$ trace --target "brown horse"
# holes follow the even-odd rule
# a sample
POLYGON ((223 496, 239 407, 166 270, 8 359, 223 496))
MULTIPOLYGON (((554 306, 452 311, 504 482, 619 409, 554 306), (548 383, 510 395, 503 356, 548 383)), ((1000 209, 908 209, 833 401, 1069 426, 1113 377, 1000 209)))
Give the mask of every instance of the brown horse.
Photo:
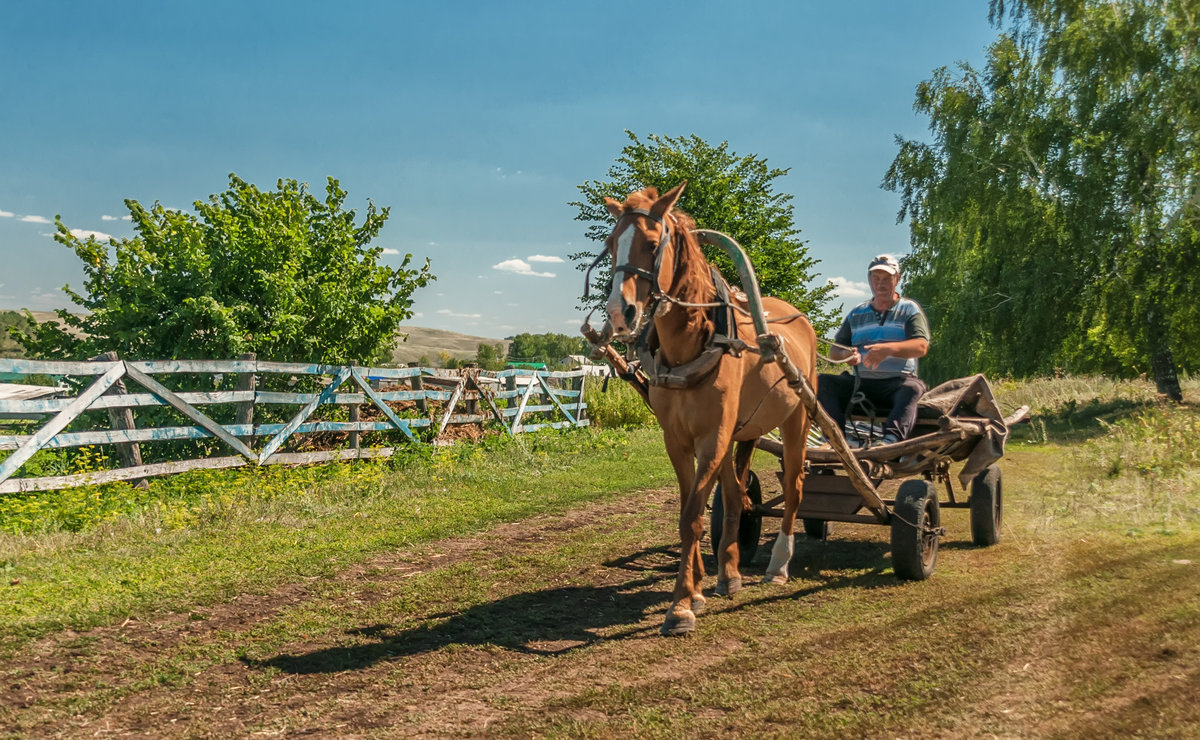
MULTIPOLYGON (((605 204, 617 222, 605 245, 613 258, 613 280, 606 313, 615 340, 643 346, 643 369, 650 378, 649 401, 662 429, 666 448, 678 478, 681 497, 680 521, 681 561, 671 605, 661 630, 663 634, 684 634, 695 630, 695 616, 706 604, 700 588, 704 577, 700 546, 704 505, 715 483, 720 479, 725 513, 719 552, 717 595, 731 595, 741 588, 737 534, 740 515, 751 505, 743 487, 754 440, 776 428, 782 430, 785 510, 764 582, 786 583, 793 550, 793 527, 800 498, 809 415, 777 364, 764 361, 756 352, 735 346, 733 352, 714 351, 715 320, 705 304, 717 302, 718 288, 694 233, 695 223, 684 212, 673 209, 687 183, 683 183, 661 196, 654 187, 634 192, 622 203, 609 197, 605 204), (736 468, 733 459, 734 442, 740 443, 736 468)), ((816 384, 816 335, 806 317, 784 301, 766 297, 762 307, 792 362, 816 384)), ((754 341, 755 332, 750 317, 735 310, 737 335, 754 341)))

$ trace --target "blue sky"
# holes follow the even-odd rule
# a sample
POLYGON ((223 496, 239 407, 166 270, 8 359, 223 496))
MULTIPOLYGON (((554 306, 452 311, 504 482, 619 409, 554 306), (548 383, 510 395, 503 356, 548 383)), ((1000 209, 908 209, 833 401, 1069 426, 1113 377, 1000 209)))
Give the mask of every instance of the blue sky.
POLYGON ((430 259, 438 280, 415 294, 413 325, 497 338, 523 332, 576 333, 583 314, 576 307, 583 280, 566 255, 592 247, 568 202, 577 199, 579 183, 604 177, 627 141, 625 133, 699 137, 790 170, 776 189, 792 195, 795 218, 823 280, 833 280, 848 303, 863 295, 866 262, 877 253, 907 253, 908 225, 897 225, 898 197, 878 187, 897 149, 893 137, 925 138, 927 122, 912 112, 915 86, 939 66, 979 62, 996 31, 987 24, 987 0, 804 1, 488 2, 227 2, 186 3, 65 1, 5 4, 0 19, 0 308, 50 309, 69 306, 61 287, 83 288, 77 257, 50 238, 56 213, 73 229, 118 237, 131 236, 124 198, 182 209, 226 188, 230 172, 269 190, 279 178, 298 179, 320 193, 328 176, 339 179, 360 214, 369 199, 392 213, 377 243, 395 265, 404 253, 430 259))

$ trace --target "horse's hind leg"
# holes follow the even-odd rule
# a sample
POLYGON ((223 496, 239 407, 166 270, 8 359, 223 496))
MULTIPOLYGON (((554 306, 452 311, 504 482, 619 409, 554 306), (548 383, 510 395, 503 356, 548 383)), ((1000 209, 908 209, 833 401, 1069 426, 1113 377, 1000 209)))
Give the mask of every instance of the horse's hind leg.
POLYGON ((794 553, 794 525, 802 491, 803 472, 809 424, 807 410, 800 405, 781 427, 784 446, 783 462, 784 472, 783 478, 784 510, 780 525, 780 531, 772 549, 770 564, 765 572, 764 583, 782 584, 787 582, 789 575, 789 565, 794 553))

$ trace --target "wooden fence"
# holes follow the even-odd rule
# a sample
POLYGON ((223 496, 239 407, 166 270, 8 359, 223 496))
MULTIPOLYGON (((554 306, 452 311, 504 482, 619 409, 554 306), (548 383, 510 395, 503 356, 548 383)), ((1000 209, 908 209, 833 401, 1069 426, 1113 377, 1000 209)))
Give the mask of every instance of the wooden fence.
POLYGON ((546 427, 586 426, 585 373, 513 369, 495 372, 473 369, 451 371, 417 367, 391 368, 260 362, 250 355, 231 361, 121 361, 112 353, 90 362, 55 362, 0 359, 0 373, 18 377, 39 376, 92 380, 75 396, 26 400, 0 400, 0 418, 38 419, 40 426, 33 434, 12 434, 13 429, 0 426, 0 450, 15 450, 0 462, 0 493, 46 490, 171 474, 193 469, 305 463, 391 456, 396 447, 362 445, 363 434, 372 434, 372 439, 418 443, 418 435, 436 443, 451 429, 465 425, 494 425, 510 435, 546 427), (13 477, 39 450, 115 444, 122 465, 116 469, 55 476, 13 477), (143 464, 141 444, 213 439, 236 455, 143 464), (337 448, 302 452, 281 451, 296 435, 344 434, 337 448), (138 424, 133 410, 170 407, 183 419, 174 426, 138 424), (175 374, 174 386, 182 378, 207 377, 207 388, 233 385, 233 390, 171 390, 154 377, 175 374), (108 413, 107 429, 83 423, 82 414, 100 409, 108 413), (320 408, 345 408, 344 420, 319 420, 313 414, 320 408), (279 391, 276 387, 310 385, 310 392, 279 391), (232 423, 217 422, 212 415, 232 416, 232 423), (274 422, 254 423, 259 416, 276 416, 274 422), (299 406, 289 418, 279 407, 299 406), (372 420, 362 419, 363 409, 374 409, 372 420), (126 384, 140 386, 145 392, 132 392, 126 384), (264 376, 281 379, 260 383, 264 376))

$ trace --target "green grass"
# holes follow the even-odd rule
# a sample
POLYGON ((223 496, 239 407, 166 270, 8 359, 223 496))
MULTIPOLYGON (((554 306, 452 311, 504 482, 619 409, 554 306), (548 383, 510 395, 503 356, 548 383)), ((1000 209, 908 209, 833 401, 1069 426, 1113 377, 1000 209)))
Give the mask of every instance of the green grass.
POLYGON ((158 609, 178 609, 228 598, 243 592, 259 592, 296 579, 326 576, 374 553, 478 530, 492 524, 560 510, 634 486, 669 482, 669 469, 654 431, 623 433, 587 430, 490 439, 487 444, 465 444, 435 451, 428 448, 388 463, 362 463, 287 470, 197 472, 153 481, 148 492, 121 485, 62 492, 62 496, 38 496, 52 514, 25 533, 0 535, 0 566, 12 586, 0 589, 0 645, 9 651, 26 639, 57 629, 77 629, 158 609), (60 526, 64 505, 72 511, 86 505, 99 514, 78 532, 60 526))

